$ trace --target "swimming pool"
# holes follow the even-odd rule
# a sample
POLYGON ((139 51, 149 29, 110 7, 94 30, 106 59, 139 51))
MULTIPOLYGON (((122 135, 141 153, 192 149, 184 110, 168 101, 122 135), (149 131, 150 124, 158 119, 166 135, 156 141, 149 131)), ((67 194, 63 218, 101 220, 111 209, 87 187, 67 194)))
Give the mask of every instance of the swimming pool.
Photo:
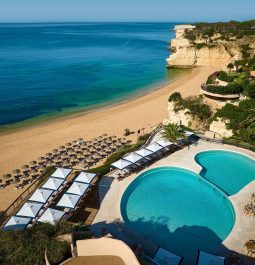
POLYGON ((217 151, 208 151, 199 153, 195 157, 195 161, 203 168, 200 175, 216 185, 229 195, 237 194, 242 188, 255 179, 255 161, 246 156, 234 152, 215 150, 217 151))
POLYGON ((186 265, 194 263, 198 249, 214 253, 224 239, 228 236, 231 231, 235 221, 234 211, 231 203, 223 192, 194 172, 185 169, 173 167, 159 167, 145 172, 136 178, 128 187, 122 196, 121 205, 121 213, 124 221, 128 227, 144 236, 155 244, 163 247, 184 257, 186 265))

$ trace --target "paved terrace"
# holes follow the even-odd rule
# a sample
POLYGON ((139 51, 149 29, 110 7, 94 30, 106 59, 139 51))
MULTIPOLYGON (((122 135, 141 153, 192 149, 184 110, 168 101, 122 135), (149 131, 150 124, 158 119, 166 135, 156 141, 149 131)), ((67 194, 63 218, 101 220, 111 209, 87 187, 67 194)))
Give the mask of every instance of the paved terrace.
MULTIPOLYGON (((139 174, 134 174, 120 181, 116 179, 113 175, 106 176, 102 179, 99 185, 99 194, 101 202, 101 206, 99 212, 94 220, 91 228, 95 235, 101 235, 102 231, 105 229, 115 237, 121 239, 129 244, 140 243, 146 252, 151 254, 156 250, 157 246, 153 245, 149 238, 145 238, 128 229, 128 228, 124 223, 120 211, 120 204, 123 193, 127 187, 139 174)), ((244 214, 243 210, 245 205, 250 201, 250 197, 253 192, 255 192, 255 181, 252 181, 238 193, 229 197, 234 207, 236 214, 236 221, 232 231, 222 244, 222 250, 218 251, 222 254, 227 255, 226 248, 243 255, 247 254, 247 250, 244 246, 245 242, 251 239, 255 239, 255 218, 244 214)), ((182 167, 193 171, 199 173, 202 168, 195 162, 194 158, 197 153, 210 150, 227 150, 241 153, 255 159, 255 154, 250 151, 232 146, 208 142, 200 141, 197 144, 186 147, 156 162, 140 172, 145 171, 149 169, 161 166, 173 166, 182 167)), ((254 264, 254 260, 247 259, 246 264, 254 264)), ((246 259, 245 255, 242 258, 246 259)), ((158 136, 156 136, 157 141, 158 136)))

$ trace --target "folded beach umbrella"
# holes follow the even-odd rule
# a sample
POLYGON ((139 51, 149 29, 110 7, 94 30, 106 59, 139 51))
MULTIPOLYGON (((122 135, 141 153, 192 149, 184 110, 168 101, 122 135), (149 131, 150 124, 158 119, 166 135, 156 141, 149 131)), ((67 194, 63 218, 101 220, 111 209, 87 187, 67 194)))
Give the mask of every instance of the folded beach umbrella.
POLYGON ((76 177, 75 182, 90 183, 91 183, 91 181, 95 178, 96 174, 86 172, 82 172, 76 177))
POLYGON ((67 176, 71 173, 72 169, 61 168, 57 168, 57 170, 50 176, 53 177, 62 179, 66 179, 67 176))
POLYGON ((175 144, 167 140, 162 139, 164 140, 157 141, 156 143, 163 147, 167 147, 172 145, 175 144))
POLYGON ((53 224, 61 219, 66 213, 63 211, 55 210, 57 209, 48 208, 37 221, 43 223, 48 223, 53 224))
POLYGON ((57 206, 61 207, 74 209, 78 203, 81 197, 81 196, 76 195, 72 194, 69 194, 65 193, 61 198, 57 205, 57 206))
POLYGON ((145 157, 149 156, 153 154, 153 152, 144 148, 145 149, 141 149, 137 151, 135 151, 135 153, 143 157, 145 157))
POLYGON ((53 191, 54 190, 42 189, 37 189, 29 199, 29 201, 39 202, 42 203, 46 203, 51 195, 52 195, 53 191))
POLYGON ((87 190, 89 188, 89 184, 87 183, 73 182, 69 189, 66 192, 66 193, 71 194, 75 194, 80 196, 84 195, 84 194, 87 190))
POLYGON ((33 218, 36 217, 36 216, 42 207, 43 205, 42 203, 26 202, 18 212, 16 215, 19 216, 29 217, 33 218))
POLYGON ((197 265, 224 265, 225 263, 225 257, 218 256, 208 253, 201 251, 199 251, 198 262, 197 260, 197 265))
POLYGON ((56 178, 54 178, 50 177, 47 181, 41 188, 48 189, 52 190, 57 191, 64 182, 64 179, 56 178))
POLYGON ((163 147, 156 143, 154 143, 146 147, 146 149, 151 151, 155 153, 156 152, 162 149, 163 149, 163 147))
POLYGON ((3 229, 4 230, 14 230, 25 229, 28 225, 32 218, 28 217, 24 217, 12 216, 6 224, 3 229))
POLYGON ((128 161, 121 159, 112 164, 111 165, 116 168, 121 170, 131 165, 132 163, 128 161))
POLYGON ((122 158, 130 162, 135 163, 144 158, 136 153, 132 153, 127 156, 122 158))

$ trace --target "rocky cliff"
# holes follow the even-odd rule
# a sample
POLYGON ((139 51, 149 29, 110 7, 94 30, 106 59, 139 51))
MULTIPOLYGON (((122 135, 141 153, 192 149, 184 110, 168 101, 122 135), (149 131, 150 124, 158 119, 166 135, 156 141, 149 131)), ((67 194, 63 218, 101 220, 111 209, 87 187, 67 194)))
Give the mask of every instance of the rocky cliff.
POLYGON ((203 129, 203 124, 197 118, 190 114, 190 110, 188 109, 186 109, 176 110, 176 106, 174 102, 168 102, 168 118, 163 121, 163 124, 166 125, 170 123, 175 124, 181 125, 187 127, 194 129, 203 129))
POLYGON ((244 45, 249 45, 249 51, 255 55, 255 35, 245 36, 239 39, 235 36, 224 38, 226 37, 219 33, 214 34, 209 37, 204 34, 198 33, 195 26, 187 25, 180 25, 175 27, 176 34, 176 38, 171 41, 170 49, 172 53, 168 59, 167 57, 167 67, 185 67, 208 66, 214 66, 223 68, 227 66, 228 63, 243 59, 243 49, 242 51, 244 45))

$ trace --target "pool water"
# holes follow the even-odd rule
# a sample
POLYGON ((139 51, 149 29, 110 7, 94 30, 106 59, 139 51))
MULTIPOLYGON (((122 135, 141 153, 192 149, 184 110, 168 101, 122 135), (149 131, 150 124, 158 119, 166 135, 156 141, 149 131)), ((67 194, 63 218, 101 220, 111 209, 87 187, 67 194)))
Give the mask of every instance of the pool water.
POLYGON ((232 229, 235 219, 234 211, 231 203, 222 191, 194 172, 179 168, 171 167, 161 167, 146 171, 134 180, 128 187, 123 195, 121 203, 121 213, 124 221, 128 227, 143 235, 146 239, 154 244, 161 246, 185 258, 185 263, 190 264, 194 263, 196 258, 198 249, 214 253, 220 245, 223 240, 228 236, 232 229))
POLYGON ((243 155, 237 153, 226 151, 218 151, 208 151, 199 153, 195 158, 195 161, 203 168, 200 174, 202 176, 220 188, 229 195, 237 194, 242 188, 255 179, 255 161, 243 155))

